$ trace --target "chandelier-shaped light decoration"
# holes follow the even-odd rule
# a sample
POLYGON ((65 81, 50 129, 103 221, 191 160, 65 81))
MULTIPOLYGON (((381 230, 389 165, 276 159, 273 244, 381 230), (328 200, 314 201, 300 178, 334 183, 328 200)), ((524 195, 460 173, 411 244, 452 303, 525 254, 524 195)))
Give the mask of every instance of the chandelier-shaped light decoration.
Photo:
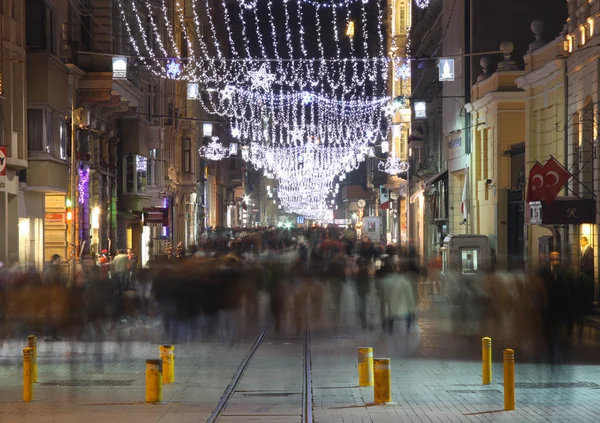
POLYGON ((420 8, 423 9, 427 8, 429 6, 430 2, 430 0, 415 0, 416 5, 420 8))
POLYGON ((389 155, 385 162, 380 162, 378 166, 379 170, 392 175, 396 175, 407 172, 409 168, 409 163, 406 161, 402 161, 398 158, 392 155, 389 155))
POLYGON ((219 142, 219 137, 212 137, 211 140, 206 147, 199 148, 200 155, 205 158, 212 161, 218 161, 223 159, 229 155, 229 150, 225 147, 219 142))

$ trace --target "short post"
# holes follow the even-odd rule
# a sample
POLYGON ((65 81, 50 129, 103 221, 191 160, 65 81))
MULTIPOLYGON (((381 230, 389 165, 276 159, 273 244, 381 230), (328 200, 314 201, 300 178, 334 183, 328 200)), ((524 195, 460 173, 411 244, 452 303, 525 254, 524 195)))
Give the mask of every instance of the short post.
POLYGON ((23 348, 23 402, 31 402, 33 398, 33 389, 32 366, 32 357, 33 359, 32 350, 30 347, 23 348))
POLYGON ((29 335, 31 336, 28 336, 28 347, 32 349, 32 377, 33 383, 37 383, 38 381, 37 368, 37 337, 33 335, 29 335))
POLYGON ((515 379, 514 375, 515 367, 514 354, 514 350, 510 349, 505 349, 503 354, 504 364, 504 410, 515 410, 515 379))
POLYGON ((175 368, 174 349, 174 345, 161 345, 159 348, 160 352, 160 356, 162 361, 162 376, 164 384, 174 383, 175 379, 175 368))
POLYGON ((374 360, 374 400, 375 404, 383 404, 390 403, 392 398, 391 369, 390 358, 379 358, 374 360))
POLYGON ((358 371, 359 387, 369 387, 374 385, 373 366, 373 349, 370 347, 363 347, 358 349, 358 371))
POLYGON ((146 403, 153 403, 162 402, 163 398, 161 366, 161 360, 155 359, 157 360, 146 360, 146 403))
POLYGON ((492 342, 491 338, 485 336, 482 340, 482 382, 485 386, 492 382, 492 350, 491 346, 492 342))

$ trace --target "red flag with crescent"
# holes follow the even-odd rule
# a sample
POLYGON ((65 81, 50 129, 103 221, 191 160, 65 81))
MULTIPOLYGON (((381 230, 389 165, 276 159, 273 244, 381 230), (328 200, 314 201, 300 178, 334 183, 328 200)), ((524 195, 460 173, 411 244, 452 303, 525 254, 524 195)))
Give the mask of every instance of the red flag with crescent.
POLYGON ((544 182, 545 168, 538 162, 536 162, 530 171, 529 175, 527 197, 528 202, 538 201, 542 201, 545 196, 545 186, 544 182))
POLYGON ((551 157, 544 166, 544 199, 545 203, 549 205, 553 202, 560 191, 572 176, 572 174, 566 169, 553 157, 551 157))

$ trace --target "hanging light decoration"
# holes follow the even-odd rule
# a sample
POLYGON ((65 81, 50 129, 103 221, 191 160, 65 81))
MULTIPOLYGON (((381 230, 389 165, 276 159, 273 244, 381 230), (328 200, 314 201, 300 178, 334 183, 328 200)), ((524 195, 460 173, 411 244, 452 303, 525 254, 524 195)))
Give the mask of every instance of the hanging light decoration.
POLYGON ((200 155, 205 158, 212 161, 216 161, 224 159, 229 153, 228 149, 222 145, 219 141, 219 137, 212 137, 211 141, 209 142, 207 146, 199 149, 200 155))
POLYGON ((390 69, 398 59, 386 57, 385 12, 380 0, 284 0, 277 3, 282 18, 271 13, 274 0, 241 0, 237 2, 196 0, 187 5, 183 0, 116 0, 132 48, 155 76, 188 82, 188 98, 196 99, 205 112, 229 120, 233 142, 226 149, 215 136, 199 153, 210 160, 221 160, 229 154, 236 154, 240 141, 243 160, 277 179, 279 207, 307 217, 325 221, 334 218, 329 205, 335 179, 342 180, 373 152, 373 146, 379 138, 386 139, 391 118, 400 106, 388 97, 378 97, 377 87, 386 85, 390 69), (324 41, 333 45, 330 56, 325 54, 324 41), (348 41, 339 39, 347 28, 351 28, 348 41), (184 43, 188 47, 185 58, 177 45, 184 43), (316 48, 308 52, 313 42, 316 48), (349 56, 345 53, 349 41, 349 56), (150 47, 150 39, 156 42, 150 47))
POLYGON ((430 0, 415 0, 416 5, 420 8, 423 9, 427 8, 429 6, 430 2, 430 0))
POLYGON ((379 170, 392 175, 396 175, 407 172, 409 168, 409 163, 406 161, 402 161, 398 158, 392 155, 390 155, 385 162, 380 162, 378 166, 379 170))
POLYGON ((402 62, 396 66, 396 76, 399 78, 403 80, 407 80, 411 75, 411 67, 409 62, 408 61, 404 61, 402 62))

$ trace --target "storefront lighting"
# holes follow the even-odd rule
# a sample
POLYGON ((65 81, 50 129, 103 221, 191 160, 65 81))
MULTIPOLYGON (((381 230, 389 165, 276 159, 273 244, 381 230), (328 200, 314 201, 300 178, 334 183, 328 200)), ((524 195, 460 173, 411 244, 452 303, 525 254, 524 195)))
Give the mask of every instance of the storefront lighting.
POLYGON ((91 221, 91 228, 94 229, 99 229, 100 225, 100 208, 95 206, 92 210, 91 221))

